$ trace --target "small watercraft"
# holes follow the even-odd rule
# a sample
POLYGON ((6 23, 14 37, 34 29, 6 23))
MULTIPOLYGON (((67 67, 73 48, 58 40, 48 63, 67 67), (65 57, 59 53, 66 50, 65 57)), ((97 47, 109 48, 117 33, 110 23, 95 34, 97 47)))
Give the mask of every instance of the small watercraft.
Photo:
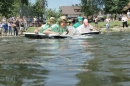
MULTIPOLYGON (((44 39, 49 38, 53 39, 51 38, 58 39, 71 38, 73 37, 69 35, 63 35, 49 34, 42 34, 28 33, 23 34, 26 36, 24 37, 35 39, 44 39)), ((100 34, 100 32, 98 31, 90 31, 92 32, 85 33, 81 33, 81 35, 94 34, 100 34)))
POLYGON ((25 33, 25 37, 29 38, 38 39, 42 39, 51 38, 52 39, 53 38, 58 39, 69 38, 71 36, 65 35, 61 35, 49 34, 41 34, 29 33, 25 33))

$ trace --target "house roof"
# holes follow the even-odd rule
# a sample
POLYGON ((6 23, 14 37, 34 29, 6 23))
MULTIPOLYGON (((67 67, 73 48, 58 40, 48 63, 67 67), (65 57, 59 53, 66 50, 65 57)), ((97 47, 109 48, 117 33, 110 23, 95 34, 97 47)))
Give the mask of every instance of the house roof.
POLYGON ((127 11, 130 7, 130 2, 121 10, 123 11, 127 11))
POLYGON ((62 13, 63 14, 72 14, 70 15, 74 14, 78 14, 76 15, 83 13, 81 12, 77 12, 74 10, 78 9, 82 9, 78 6, 63 6, 61 7, 62 13))

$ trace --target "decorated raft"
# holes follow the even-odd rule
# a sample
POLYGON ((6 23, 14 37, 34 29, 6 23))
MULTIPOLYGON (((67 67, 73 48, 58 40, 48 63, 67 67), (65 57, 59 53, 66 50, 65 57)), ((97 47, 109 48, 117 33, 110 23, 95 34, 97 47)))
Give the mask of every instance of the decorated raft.
MULTIPOLYGON (((58 39, 71 38, 72 38, 72 36, 66 35, 62 35, 48 34, 41 34, 29 33, 25 33, 25 37, 35 39, 44 39, 48 38, 53 39, 51 38, 58 39)), ((92 32, 85 33, 81 33, 81 35, 94 34, 100 34, 100 32, 98 31, 90 31, 92 32)))

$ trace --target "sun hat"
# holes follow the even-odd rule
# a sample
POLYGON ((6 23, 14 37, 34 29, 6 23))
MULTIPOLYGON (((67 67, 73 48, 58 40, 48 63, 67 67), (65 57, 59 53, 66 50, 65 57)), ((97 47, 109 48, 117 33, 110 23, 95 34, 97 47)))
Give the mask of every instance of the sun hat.
POLYGON ((56 21, 55 17, 50 17, 50 20, 56 21))
POLYGON ((85 25, 89 25, 88 20, 89 19, 84 19, 84 21, 83 21, 85 25))
POLYGON ((63 21, 67 22, 67 17, 66 16, 62 16, 60 17, 61 21, 63 21))

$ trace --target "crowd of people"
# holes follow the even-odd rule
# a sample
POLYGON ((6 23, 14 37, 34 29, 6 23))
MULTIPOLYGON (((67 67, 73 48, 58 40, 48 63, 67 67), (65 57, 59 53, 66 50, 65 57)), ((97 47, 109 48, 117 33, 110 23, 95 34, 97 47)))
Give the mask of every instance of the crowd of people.
POLYGON ((0 22, 0 35, 3 36, 14 36, 23 35, 24 30, 25 31, 30 27, 35 26, 33 27, 38 27, 42 25, 44 21, 43 22, 43 18, 39 17, 41 18, 37 18, 36 16, 31 18, 32 17, 27 17, 23 16, 22 18, 18 17, 13 17, 7 18, 3 17, 0 22))

